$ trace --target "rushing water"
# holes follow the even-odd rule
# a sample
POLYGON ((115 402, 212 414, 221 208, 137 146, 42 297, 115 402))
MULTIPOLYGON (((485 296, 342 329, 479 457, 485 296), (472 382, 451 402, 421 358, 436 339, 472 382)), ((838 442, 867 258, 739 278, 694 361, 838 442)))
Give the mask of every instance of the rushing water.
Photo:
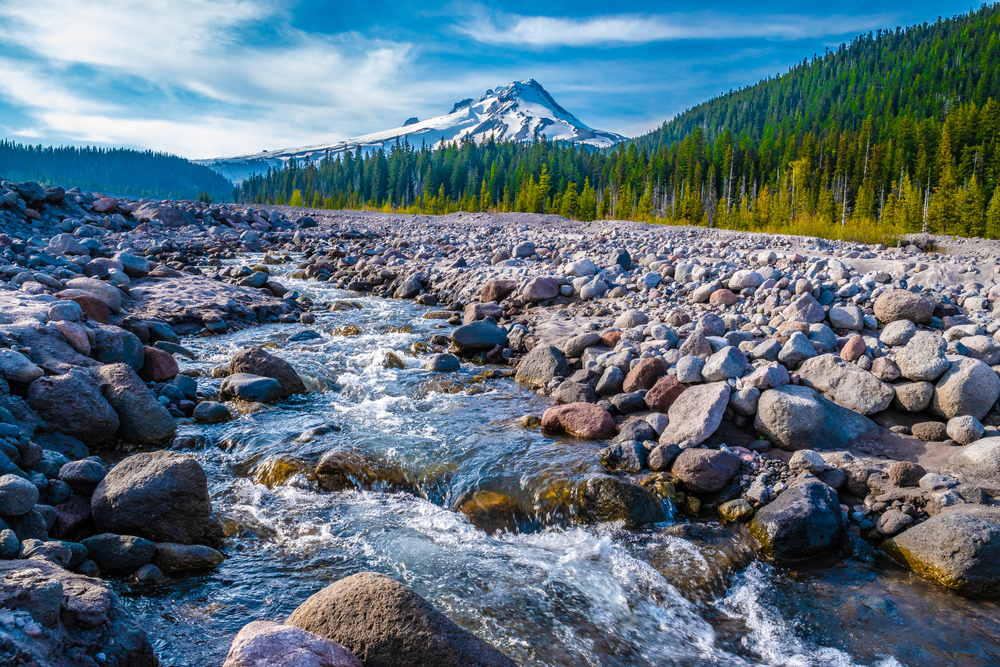
MULTIPOLYGON (((313 328, 323 339, 289 344, 288 336, 308 329, 299 325, 268 325, 222 336, 184 341, 199 358, 182 366, 207 371, 249 344, 271 344, 294 365, 314 391, 217 426, 183 425, 179 435, 202 438, 191 450, 208 472, 214 505, 230 526, 225 563, 213 572, 176 577, 156 588, 116 581, 117 588, 149 634, 163 666, 221 665, 233 636, 251 620, 282 620, 304 600, 331 582, 360 570, 377 570, 400 578, 463 626, 507 652, 521 665, 683 666, 710 665, 1000 665, 1000 612, 995 604, 965 600, 882 561, 828 561, 800 573, 755 562, 742 532, 710 525, 664 524, 634 533, 615 525, 581 526, 573 520, 576 491, 584 478, 601 472, 594 443, 552 438, 517 423, 521 414, 542 412, 547 402, 506 379, 484 378, 484 369, 465 364, 458 374, 427 373, 410 347, 448 329, 411 302, 361 298, 317 283, 290 283, 321 303, 343 300, 362 307, 320 313, 313 328), (361 489, 321 492, 312 473, 320 456, 338 450, 356 465, 361 489), (479 529, 456 507, 501 496, 510 510, 493 533, 479 529)), ((219 382, 200 377, 203 387, 219 382)))

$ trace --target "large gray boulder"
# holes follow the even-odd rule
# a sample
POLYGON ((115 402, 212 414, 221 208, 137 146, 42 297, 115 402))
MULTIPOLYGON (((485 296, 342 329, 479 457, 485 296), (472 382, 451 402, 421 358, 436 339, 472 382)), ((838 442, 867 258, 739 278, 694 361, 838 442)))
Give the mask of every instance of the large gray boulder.
POLYGON ((1000 597, 1000 513, 994 508, 964 505, 932 517, 883 542, 879 547, 896 561, 914 571, 962 594, 979 597, 1000 597))
POLYGON ((515 667, 515 663, 495 648, 458 626, 407 586, 386 575, 372 572, 364 572, 342 579, 310 597, 288 617, 287 624, 336 642, 351 651, 367 667, 515 667))
POLYGON ((820 391, 827 398, 843 407, 865 415, 870 415, 887 409, 895 396, 893 388, 858 366, 831 353, 805 360, 800 366, 798 372, 802 384, 820 391))
POLYGON ((60 432, 78 439, 89 446, 102 445, 110 442, 119 428, 120 423, 116 412, 102 394, 99 385, 90 372, 80 369, 74 369, 63 375, 42 377, 32 382, 29 388, 29 404, 36 413, 60 432))
POLYGON ((514 380, 521 384, 536 388, 542 387, 557 376, 564 377, 569 374, 570 368, 563 353, 558 348, 548 345, 537 345, 526 355, 519 365, 514 380))
POLYGON ((294 394, 306 392, 306 388, 301 378, 290 363, 269 353, 262 348, 255 347, 242 350, 231 359, 228 369, 230 374, 243 373, 265 377, 272 378, 279 382, 281 389, 279 398, 286 398, 294 394))
POLYGON ((93 519, 101 532, 140 536, 157 542, 216 545, 221 539, 221 528, 211 515, 212 509, 205 472, 194 457, 167 451, 131 455, 114 467, 96 488, 91 502, 93 519))
POLYGON ((876 300, 873 306, 874 313, 878 320, 884 323, 893 322, 899 320, 907 320, 917 324, 930 324, 933 313, 933 305, 921 296, 910 291, 897 289, 888 291, 880 295, 876 300))
POLYGON ((101 382, 102 395, 115 411, 118 417, 120 425, 117 431, 118 437, 130 444, 160 445, 170 441, 176 432, 176 426, 173 418, 164 406, 155 398, 150 390, 129 365, 122 363, 105 365, 95 370, 101 382))
POLYGON ((949 419, 959 416, 970 415, 981 421, 1000 397, 1000 379, 992 369, 983 362, 977 359, 966 358, 959 361, 953 362, 936 385, 930 409, 933 414, 949 419))
POLYGON ((0 561, 0 608, 30 622, 24 623, 6 623, 0 631, 0 663, 47 666, 94 665, 91 656, 103 655, 103 660, 98 664, 108 667, 156 667, 158 661, 145 634, 110 586, 99 579, 74 574, 47 560, 34 558, 26 560, 0 561), (84 656, 85 661, 70 660, 72 656, 84 656))
POLYGON ((777 447, 790 451, 805 449, 842 449, 847 447, 849 441, 867 432, 878 432, 878 426, 866 417, 837 405, 818 394, 815 390, 804 386, 787 385, 765 391, 761 394, 754 426, 758 433, 766 437, 777 447))
POLYGON ((947 344, 942 337, 927 331, 920 331, 915 333, 902 349, 897 352, 895 360, 902 376, 913 381, 921 381, 934 382, 946 372, 950 365, 945 355, 947 344))
POLYGON ((771 503, 758 510, 749 526, 751 534, 756 538, 765 554, 776 561, 783 562, 805 559, 821 554, 836 544, 841 532, 841 508, 836 492, 829 486, 807 472, 797 479, 771 503))
POLYGON ((660 437, 659 442, 664 444, 677 443, 689 440, 696 445, 701 444, 718 429, 729 400, 730 388, 726 382, 718 382, 689 387, 679 395, 670 407, 668 414, 669 424, 660 437))

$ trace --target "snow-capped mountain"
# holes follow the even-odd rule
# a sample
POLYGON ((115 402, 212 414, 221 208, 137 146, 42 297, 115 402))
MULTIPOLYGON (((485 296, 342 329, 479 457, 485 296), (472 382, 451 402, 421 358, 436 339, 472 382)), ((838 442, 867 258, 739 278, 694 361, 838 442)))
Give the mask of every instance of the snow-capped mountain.
POLYGON ((209 167, 237 183, 256 173, 265 173, 269 166, 277 169, 293 158, 300 162, 320 160, 328 153, 334 156, 345 151, 388 149, 399 140, 419 148, 423 141, 429 145, 460 140, 467 136, 479 143, 493 136, 498 141, 530 141, 536 133, 552 140, 570 141, 597 147, 608 147, 626 138, 620 135, 590 128, 558 104, 537 81, 528 79, 490 90, 476 100, 468 99, 456 104, 448 114, 422 121, 410 117, 404 126, 332 143, 264 152, 250 155, 194 161, 209 167))

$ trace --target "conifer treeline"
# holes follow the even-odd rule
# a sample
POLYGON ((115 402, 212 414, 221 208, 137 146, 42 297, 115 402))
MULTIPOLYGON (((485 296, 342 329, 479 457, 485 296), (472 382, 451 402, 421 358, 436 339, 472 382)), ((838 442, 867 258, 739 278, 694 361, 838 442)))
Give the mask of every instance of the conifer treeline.
POLYGON ((463 141, 434 149, 400 144, 387 153, 347 154, 306 166, 295 165, 244 181, 239 194, 244 201, 285 203, 295 195, 305 203, 332 208, 376 208, 434 213, 485 210, 551 212, 582 219, 605 218, 657 220, 752 230, 793 231, 806 225, 833 235, 845 229, 898 233, 922 231, 1000 238, 1000 106, 1000 7, 984 6, 977 11, 928 25, 861 36, 839 49, 793 67, 786 75, 725 95, 682 114, 654 132, 603 152, 539 139, 527 144, 463 141))
POLYGON ((174 155, 128 149, 92 147, 49 147, 25 145, 0 139, 0 177, 15 181, 33 180, 47 185, 78 186, 84 189, 137 197, 144 196, 174 199, 194 199, 200 196, 204 199, 206 194, 216 201, 231 201, 233 197, 233 185, 229 180, 208 168, 174 155))

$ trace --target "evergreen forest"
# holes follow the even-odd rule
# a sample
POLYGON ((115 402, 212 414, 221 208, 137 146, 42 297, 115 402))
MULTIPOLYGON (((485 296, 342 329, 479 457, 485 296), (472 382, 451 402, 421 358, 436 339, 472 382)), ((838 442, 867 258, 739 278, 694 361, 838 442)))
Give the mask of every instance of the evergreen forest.
POLYGON ((245 202, 303 205, 318 208, 364 208, 417 213, 490 210, 552 213, 583 220, 608 218, 850 238, 872 242, 920 231, 966 236, 1000 238, 1000 5, 983 5, 980 9, 936 22, 860 35, 850 43, 803 60, 786 73, 728 93, 682 113, 654 131, 602 151, 537 137, 530 143, 462 142, 416 147, 400 142, 388 151, 345 153, 306 165, 294 164, 243 181, 236 195, 245 202))

